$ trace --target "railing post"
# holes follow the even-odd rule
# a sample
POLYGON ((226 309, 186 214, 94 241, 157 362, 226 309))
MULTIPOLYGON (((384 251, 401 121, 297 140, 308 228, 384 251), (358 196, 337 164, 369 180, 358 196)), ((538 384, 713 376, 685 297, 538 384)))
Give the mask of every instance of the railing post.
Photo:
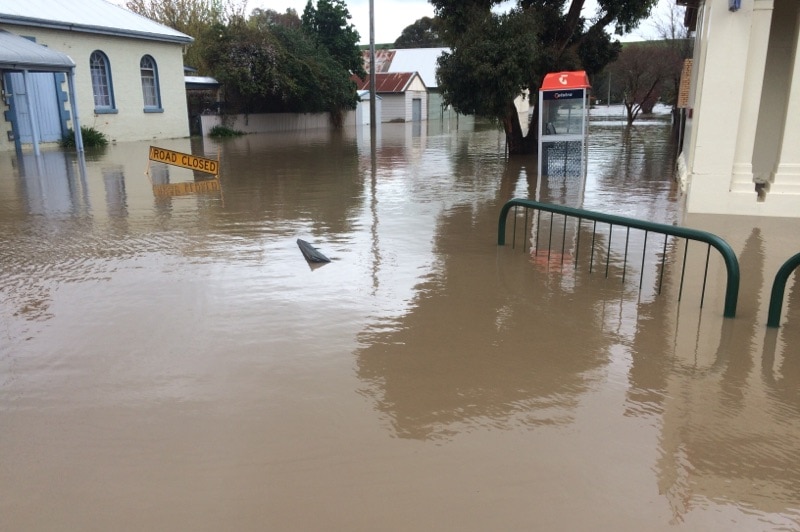
POLYGON ((731 246, 724 240, 716 235, 700 230, 652 222, 551 204, 543 203, 531 200, 515 198, 508 201, 504 204, 501 210, 498 227, 498 245, 505 245, 506 219, 511 207, 517 205, 526 208, 542 210, 555 213, 617 225, 621 225, 638 229, 707 243, 717 249, 720 253, 726 266, 727 276, 726 293, 724 307, 724 317, 729 318, 735 317, 738 300, 738 296, 740 281, 740 274, 738 260, 731 246))
POLYGON ((779 327, 781 310, 785 288, 788 279, 791 274, 800 264, 800 253, 797 253, 785 262, 778 271, 773 282, 769 306, 767 326, 774 328, 779 327))

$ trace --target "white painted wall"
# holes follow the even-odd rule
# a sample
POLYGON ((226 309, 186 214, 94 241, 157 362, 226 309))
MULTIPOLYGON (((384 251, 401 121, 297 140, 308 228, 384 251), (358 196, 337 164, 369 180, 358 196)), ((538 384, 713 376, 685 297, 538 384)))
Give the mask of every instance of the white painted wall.
POLYGON ((406 93, 396 94, 390 94, 384 93, 380 95, 382 99, 382 107, 381 122, 401 122, 410 121, 410 102, 407 103, 406 93))
POLYGON ((687 212, 702 213, 800 217, 800 172, 792 169, 800 166, 800 150, 787 145, 784 139, 800 137, 800 122, 794 109, 800 109, 792 88, 800 85, 800 69, 797 52, 800 23, 800 4, 795 0, 742 0, 740 11, 730 12, 727 0, 707 0, 700 6, 690 101, 692 117, 688 119, 683 151, 679 161, 679 171, 687 187, 687 212), (756 183, 767 183, 759 195, 756 183))
MULTIPOLYGON (((67 54, 76 63, 75 81, 80 122, 84 126, 90 126, 106 134, 110 142, 188 137, 189 129, 183 66, 183 49, 182 45, 136 39, 4 25, 2 28, 25 37, 35 37, 37 43, 67 54), (110 64, 117 114, 95 114, 89 64, 89 57, 94 50, 99 50, 107 55, 110 64), (152 56, 157 64, 163 113, 144 113, 144 109, 139 65, 141 57, 146 54, 152 56)), ((0 150, 14 150, 13 141, 9 142, 6 131, 10 130, 10 124, 2 120, 0 124, 0 150)), ((63 88, 68 93, 66 81, 63 88)))
MULTIPOLYGON (((224 125, 229 128, 249 134, 256 133, 266 133, 300 131, 314 129, 331 129, 329 113, 264 113, 266 114, 233 115, 226 117, 218 115, 201 115, 202 135, 207 136, 213 127, 219 125, 224 125)), ((356 110, 346 112, 343 121, 343 127, 356 126, 356 110)))

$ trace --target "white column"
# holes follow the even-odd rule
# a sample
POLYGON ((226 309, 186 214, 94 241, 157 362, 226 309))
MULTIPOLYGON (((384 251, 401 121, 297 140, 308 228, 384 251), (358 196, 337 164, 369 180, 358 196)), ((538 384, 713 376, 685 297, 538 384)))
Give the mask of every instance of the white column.
MULTIPOLYGON (((747 114, 753 112, 746 100, 746 90, 759 91, 763 77, 754 81, 749 79, 750 42, 753 37, 752 20, 755 0, 745 0, 741 10, 734 12, 729 11, 727 0, 701 2, 703 10, 693 68, 698 69, 693 75, 695 87, 691 136, 687 171, 689 175, 686 207, 688 212, 723 213, 743 213, 758 201, 752 182, 752 170, 746 173, 750 194, 731 194, 734 163, 752 163, 753 142, 745 149, 741 148, 749 136, 740 137, 739 131, 747 114)), ((746 125, 744 135, 754 136, 758 121, 754 119, 752 123, 746 125)))
POLYGON ((739 123, 730 188, 730 192, 755 194, 753 168, 752 163, 756 138, 758 119, 766 65, 774 0, 755 0, 753 8, 746 67, 739 123))
POLYGON ((84 148, 77 101, 77 95, 74 80, 74 67, 67 72, 68 85, 70 102, 72 113, 72 121, 75 138, 76 151, 80 153, 84 151, 84 148))
MULTIPOLYGON (((798 118, 800 114, 800 53, 797 49, 798 45, 798 28, 800 28, 800 20, 795 24, 794 46, 795 44, 793 69, 786 112, 786 116, 779 158, 773 181, 769 190, 769 197, 778 194, 800 194, 800 122, 798 118)), ((800 18, 800 9, 797 14, 799 20, 800 18)))

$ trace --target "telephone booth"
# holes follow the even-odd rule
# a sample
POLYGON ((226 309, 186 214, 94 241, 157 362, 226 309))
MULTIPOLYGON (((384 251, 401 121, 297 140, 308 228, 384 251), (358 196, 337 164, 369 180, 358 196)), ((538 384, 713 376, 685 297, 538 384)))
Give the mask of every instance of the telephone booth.
POLYGON ((539 175, 555 177, 585 177, 587 156, 588 108, 590 85, 585 71, 568 71, 546 74, 539 92, 539 175))

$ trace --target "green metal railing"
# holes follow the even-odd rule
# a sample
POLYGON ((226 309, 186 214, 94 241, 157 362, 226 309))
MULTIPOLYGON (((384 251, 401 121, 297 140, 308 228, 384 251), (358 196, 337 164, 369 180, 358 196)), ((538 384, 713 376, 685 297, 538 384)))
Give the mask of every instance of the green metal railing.
POLYGON ((769 306, 767 326, 774 328, 779 327, 780 316, 785 287, 789 277, 800 264, 800 253, 797 253, 785 262, 778 271, 773 282, 769 306))
MULTIPOLYGON (((506 222, 510 209, 520 207, 526 209, 526 225, 528 210, 543 211, 564 216, 565 222, 568 217, 577 218, 579 226, 583 220, 593 221, 595 231, 597 222, 609 224, 611 230, 616 226, 626 227, 628 237, 632 228, 645 231, 645 247, 648 233, 665 234, 664 250, 666 251, 668 235, 686 239, 687 251, 689 241, 697 241, 709 244, 706 259, 706 269, 703 285, 703 295, 705 290, 710 250, 711 246, 718 250, 727 270, 727 278, 724 308, 724 318, 735 318, 740 282, 740 273, 738 260, 730 245, 723 239, 711 233, 699 230, 624 217, 517 198, 510 200, 504 204, 499 217, 498 234, 498 245, 505 245, 506 222)), ((627 262, 628 242, 626 238, 625 249, 625 258, 627 262)), ((686 254, 685 253, 682 277, 685 272, 686 254)), ((592 242, 592 259, 594 250, 594 236, 592 242)))

